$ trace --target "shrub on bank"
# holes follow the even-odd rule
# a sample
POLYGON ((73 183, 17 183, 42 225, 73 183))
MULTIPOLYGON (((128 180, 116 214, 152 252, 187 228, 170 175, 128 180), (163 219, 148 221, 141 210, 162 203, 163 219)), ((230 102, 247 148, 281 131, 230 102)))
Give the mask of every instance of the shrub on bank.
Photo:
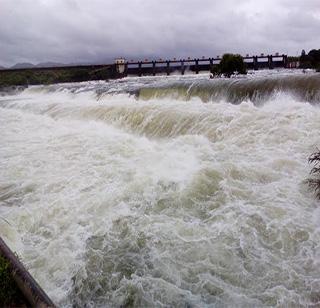
POLYGON ((320 201, 320 151, 314 153, 309 157, 308 162, 314 164, 314 167, 311 169, 310 174, 314 176, 313 177, 307 180, 307 182, 310 188, 315 191, 317 197, 320 201))

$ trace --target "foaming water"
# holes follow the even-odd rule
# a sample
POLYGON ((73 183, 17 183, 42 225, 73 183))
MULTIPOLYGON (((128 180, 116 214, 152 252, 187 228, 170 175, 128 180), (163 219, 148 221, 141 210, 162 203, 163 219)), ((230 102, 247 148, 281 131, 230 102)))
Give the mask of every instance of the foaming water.
POLYGON ((0 95, 15 94, 20 91, 24 91, 25 94, 35 94, 62 93, 72 95, 77 95, 86 93, 90 93, 95 99, 100 99, 106 96, 122 94, 129 94, 140 100, 145 100, 161 98, 177 99, 187 101, 197 97, 204 102, 214 102, 223 100, 234 104, 238 104, 244 101, 249 100, 256 105, 260 105, 269 100, 280 92, 288 94, 298 100, 313 103, 318 103, 320 99, 320 75, 311 71, 307 72, 296 70, 276 70, 274 71, 249 73, 246 77, 209 79, 205 74, 199 75, 148 77, 125 78, 120 80, 114 80, 107 82, 96 82, 74 83, 58 85, 31 87, 27 89, 22 88, 12 89, 5 92, 0 91, 0 95))
POLYGON ((307 156, 319 145, 320 116, 317 75, 292 74, 288 76, 260 76, 230 81, 214 81, 225 94, 204 99, 208 81, 204 77, 134 78, 108 83, 101 82, 35 87, 31 87, 19 93, 3 96, 0 100, 1 149, 0 154, 0 233, 21 258, 41 285, 59 306, 117 307, 122 306, 149 307, 159 306, 196 307, 221 307, 316 306, 320 304, 320 247, 319 210, 313 196, 303 182, 308 176, 307 156), (239 94, 238 101, 231 100, 225 83, 229 83, 231 93, 235 85, 258 90, 261 78, 291 86, 275 87, 261 98, 239 94), (188 84, 189 93, 196 87, 199 94, 186 96, 184 90, 158 95, 164 89, 176 89, 176 84, 188 84), (291 84, 293 79, 304 80, 297 93, 291 84))

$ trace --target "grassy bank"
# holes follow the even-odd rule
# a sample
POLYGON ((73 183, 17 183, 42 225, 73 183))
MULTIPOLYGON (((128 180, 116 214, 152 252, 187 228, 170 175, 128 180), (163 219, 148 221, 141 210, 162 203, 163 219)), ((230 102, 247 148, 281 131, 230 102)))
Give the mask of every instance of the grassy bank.
POLYGON ((46 84, 50 84, 68 82, 75 82, 95 80, 105 80, 110 79, 115 77, 115 71, 114 66, 110 65, 111 66, 82 66, 76 67, 54 68, 32 69, 6 70, 0 70, 0 87, 14 86, 18 86, 20 85, 24 86, 29 85, 46 84))
POLYGON ((9 261, 0 254, 0 307, 24 307, 28 306, 28 303, 17 286, 12 276, 12 272, 9 261))

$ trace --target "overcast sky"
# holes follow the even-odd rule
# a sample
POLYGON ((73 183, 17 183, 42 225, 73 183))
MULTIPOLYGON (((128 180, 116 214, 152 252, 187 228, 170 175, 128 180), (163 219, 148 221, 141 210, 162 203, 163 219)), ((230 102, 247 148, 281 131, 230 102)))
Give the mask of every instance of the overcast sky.
POLYGON ((28 62, 35 63, 51 61, 66 63, 95 62, 109 61, 120 55, 129 59, 214 56, 227 52, 247 53, 254 54, 279 52, 294 55, 300 54, 302 49, 320 48, 320 0, 151 0, 0 0, 0 65, 9 66, 19 62, 28 62))

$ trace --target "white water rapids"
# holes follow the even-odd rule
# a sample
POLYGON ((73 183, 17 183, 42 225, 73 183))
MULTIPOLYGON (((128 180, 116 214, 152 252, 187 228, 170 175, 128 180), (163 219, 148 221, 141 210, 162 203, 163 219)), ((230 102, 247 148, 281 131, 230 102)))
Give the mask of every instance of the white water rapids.
MULTIPOLYGON (((234 104, 223 98, 200 99, 202 95, 185 96, 193 89, 181 90, 178 82, 209 83, 206 76, 131 78, 109 82, 89 82, 76 85, 35 86, 13 94, 6 93, 0 96, 0 234, 18 255, 42 287, 59 307, 283 307, 320 307, 320 206, 304 182, 309 176, 308 156, 320 146, 320 103, 316 94, 311 102, 300 99, 314 94, 314 89, 306 96, 275 89, 256 104, 248 98, 234 104), (174 83, 179 86, 163 94, 163 88, 174 83), (156 94, 158 85, 162 88, 161 97, 156 94), (140 88, 140 96, 131 94, 140 88), (150 84, 154 95, 149 94, 150 84)), ((274 75, 248 77, 243 83, 259 78, 272 79, 274 75)), ((313 84, 320 92, 320 79, 314 79, 313 84)))

